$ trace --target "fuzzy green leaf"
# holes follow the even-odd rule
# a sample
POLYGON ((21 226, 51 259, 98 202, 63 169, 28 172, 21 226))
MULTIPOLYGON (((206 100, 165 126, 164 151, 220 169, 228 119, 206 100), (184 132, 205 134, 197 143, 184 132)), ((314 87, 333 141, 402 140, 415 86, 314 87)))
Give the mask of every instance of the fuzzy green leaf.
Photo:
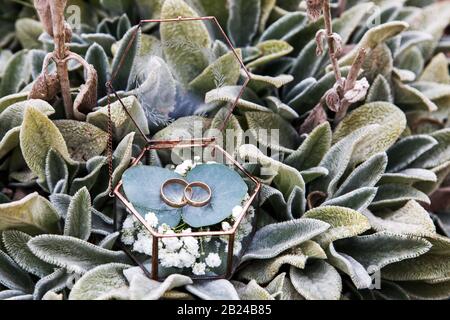
POLYGON ((4 71, 3 80, 0 84, 0 96, 3 97, 12 94, 18 93, 23 86, 28 83, 29 78, 31 74, 31 69, 29 65, 28 52, 27 50, 21 50, 13 55, 9 60, 6 67, 4 71))
POLYGON ((328 175, 317 180, 312 183, 312 190, 316 190, 326 192, 329 197, 334 194, 338 187, 338 183, 344 174, 350 162, 353 153, 357 145, 371 133, 378 129, 378 125, 372 125, 367 127, 356 130, 333 146, 328 151, 323 158, 319 165, 320 166, 328 170, 328 175))
POLYGON ((365 211, 365 215, 369 220, 373 229, 377 231, 386 231, 397 234, 401 234, 417 236, 430 236, 436 234, 436 229, 427 211, 415 201, 411 200, 406 205, 399 209, 394 211, 377 213, 377 215, 372 214, 370 211, 365 211))
POLYGON ((0 284, 12 290, 17 290, 22 292, 27 293, 31 292, 33 287, 33 283, 27 272, 26 272, 19 267, 7 254, 0 250, 0 284))
POLYGON ((304 218, 314 219, 322 221, 332 226, 325 232, 314 239, 326 248, 332 241, 343 239, 356 236, 370 229, 370 225, 368 220, 365 216, 354 210, 348 208, 328 206, 316 208, 305 213, 304 218))
POLYGON ((106 300, 116 298, 126 299, 128 295, 127 291, 128 287, 128 283, 122 272, 131 266, 123 264, 111 263, 109 264, 101 265, 85 273, 76 283, 69 295, 69 300, 106 300))
POLYGON ((82 240, 88 240, 91 232, 91 199, 87 188, 82 188, 72 198, 70 203, 65 221, 64 235, 78 238, 82 240))
POLYGON ((244 47, 250 44, 258 29, 258 25, 261 13, 261 0, 231 0, 230 5, 230 15, 228 21, 228 31, 231 39, 236 47, 244 47))
POLYGON ((426 282, 414 281, 401 282, 401 287, 406 291, 408 295, 416 299, 421 300, 447 300, 450 295, 450 281, 435 284, 431 284, 426 282))
POLYGON ((34 254, 42 260, 54 265, 65 268, 69 271, 82 274, 100 265, 110 263, 126 263, 130 261, 123 252, 110 251, 99 247, 82 240, 73 237, 54 235, 42 235, 34 238, 28 242, 28 246, 34 254))
POLYGON ((413 110, 420 110, 432 112, 439 110, 436 104, 425 96, 421 91, 411 86, 404 83, 398 79, 394 77, 392 81, 395 94, 395 103, 400 106, 406 111, 413 110))
MULTIPOLYGON (((206 27, 203 21, 183 21, 179 23, 165 23, 161 24, 160 29, 162 43, 165 56, 168 62, 173 68, 180 81, 186 85, 200 74, 209 64, 208 56, 205 52, 211 48, 211 41, 206 27)), ((197 13, 182 0, 166 0, 163 5, 161 12, 161 18, 166 19, 181 17, 198 17, 197 13)))
POLYGON ((45 295, 46 295, 50 292, 54 293, 62 290, 66 287, 69 282, 70 276, 66 271, 66 270, 61 268, 57 270, 45 277, 44 277, 37 282, 33 294, 33 300, 39 300, 43 299, 45 295))
POLYGON ((379 125, 378 129, 365 139, 356 147, 355 154, 353 158, 353 162, 358 163, 367 159, 377 153, 385 151, 394 144, 406 128, 406 118, 403 112, 394 105, 383 102, 375 102, 360 107, 348 115, 339 125, 336 129, 334 136, 334 141, 338 141, 357 129, 370 125, 377 124, 379 125))
POLYGON ((94 43, 95 44, 91 45, 86 53, 85 59, 89 64, 93 65, 97 73, 98 82, 97 89, 97 96, 101 97, 105 96, 107 92, 106 83, 108 79, 111 72, 107 55, 104 49, 98 44, 94 43))
MULTIPOLYGON (((137 128, 124 110, 119 101, 117 101, 111 104, 111 114, 113 125, 113 131, 115 139, 122 139, 131 132, 137 132, 137 128)), ((144 134, 148 135, 149 133, 147 119, 143 109, 136 97, 130 95, 129 97, 123 98, 122 101, 128 111, 144 134)), ((87 122, 90 123, 104 131, 107 131, 108 119, 108 112, 107 107, 103 107, 96 111, 88 114, 87 118, 87 122)), ((103 137, 103 133, 99 135, 103 137)))
POLYGON ((26 101, 28 97, 29 92, 22 92, 20 93, 7 95, 0 98, 0 113, 2 113, 5 109, 11 105, 15 104, 14 103, 26 101))
POLYGON ((439 143, 425 153, 415 161, 412 164, 413 167, 424 168, 433 168, 438 166, 450 160, 450 129, 442 129, 444 130, 437 131, 429 135, 439 143))
POLYGON ((295 187, 292 192, 286 201, 283 195, 278 189, 265 185, 263 185, 260 194, 260 205, 264 204, 267 200, 276 210, 274 210, 273 214, 275 218, 280 221, 286 221, 298 218, 302 216, 305 211, 306 205, 305 193, 301 188, 295 187))
POLYGON ((387 172, 395 172, 405 168, 415 161, 418 158, 429 151, 439 143, 432 137, 425 135, 415 135, 413 136, 407 137, 401 140, 393 146, 387 151, 389 161, 388 159, 387 172))
POLYGON ((67 191, 67 187, 69 178, 69 172, 66 163, 58 153, 51 148, 46 159, 45 169, 46 173, 46 182, 51 193, 64 193, 67 191))
POLYGON ((262 52, 262 56, 251 62, 247 64, 247 68, 254 69, 265 65, 277 59, 287 55, 293 51, 293 47, 288 43, 284 41, 280 40, 269 40, 259 43, 256 47, 262 52))
POLYGON ((15 21, 16 35, 19 41, 23 48, 28 49, 37 48, 41 47, 41 43, 37 40, 43 31, 42 25, 40 22, 30 18, 22 18, 15 21))
POLYGON ((307 18, 304 12, 292 12, 285 15, 276 21, 272 24, 265 30, 261 36, 260 41, 264 41, 274 39, 278 39, 287 41, 290 35, 294 34, 305 26, 307 22, 307 18))
POLYGON ((395 281, 407 281, 430 280, 448 278, 450 274, 450 260, 448 256, 444 256, 437 254, 427 253, 414 259, 402 261, 388 266, 382 270, 383 278, 395 281))
MULTIPOLYGON (((222 102, 229 103, 235 103, 242 89, 242 86, 227 86, 209 91, 205 96, 205 103, 212 103, 216 102, 218 103, 222 102)), ((270 112, 270 109, 266 108, 263 103, 255 93, 250 89, 245 89, 243 95, 239 99, 236 105, 237 108, 246 111, 255 111, 270 112)))
POLYGON ((398 21, 393 21, 371 28, 364 36, 356 47, 350 52, 342 58, 340 59, 339 63, 341 66, 346 65, 350 65, 354 60, 360 48, 370 49, 374 49, 378 45, 398 34, 408 28, 408 24, 404 22, 398 21))
POLYGON ((401 205, 410 200, 414 200, 425 203, 429 204, 430 201, 427 195, 420 191, 412 187, 407 185, 391 184, 386 184, 379 187, 377 195, 372 204, 372 206, 377 207, 387 206, 389 207, 401 205))
POLYGON ((305 270, 297 269, 294 267, 290 267, 290 277, 293 285, 300 294, 308 300, 339 300, 341 295, 342 287, 342 281, 340 276, 336 269, 326 262, 321 260, 317 260, 312 264, 308 266, 305 270))
POLYGON ((304 170, 309 169, 318 165, 321 161, 331 146, 331 142, 332 134, 330 126, 328 122, 324 122, 326 123, 320 125, 312 131, 310 135, 307 138, 296 151, 291 154, 285 161, 286 164, 291 166, 295 168, 300 171, 304 170))
POLYGON ((245 115, 250 131, 256 140, 262 145, 277 151, 291 152, 299 146, 300 142, 300 138, 298 134, 291 124, 276 114, 264 112, 247 112, 245 115), (265 130, 271 131, 272 130, 278 130, 277 136, 272 136, 271 134, 267 134, 265 130))
POLYGON ((83 162, 88 160, 95 156, 102 154, 106 147, 108 138, 107 133, 93 125, 88 123, 70 120, 58 120, 54 122, 64 138, 72 158, 77 161, 83 162))
POLYGON ((145 276, 140 268, 135 267, 124 271, 125 276, 130 284, 130 298, 133 300, 155 300, 159 299, 167 292, 175 288, 184 286, 192 284, 193 282, 189 277, 178 274, 174 274, 170 275, 162 282, 160 282, 150 279, 146 276, 145 276))
POLYGON ((265 289, 257 284, 256 281, 252 280, 246 285, 242 283, 238 282, 234 282, 234 285, 238 293, 241 300, 275 300, 273 296, 265 289))
MULTIPOLYGON (((202 95, 206 94, 209 91, 224 86, 231 86, 236 85, 239 79, 241 66, 234 52, 229 52, 219 58, 211 64, 199 75, 188 84, 190 88, 202 95)), ((239 49, 237 54, 241 56, 239 49)))
POLYGON ((44 115, 52 115, 55 111, 46 101, 30 99, 22 102, 17 102, 8 106, 0 115, 0 158, 4 157, 4 156, 20 144, 20 127, 22 124, 25 112, 30 107, 34 107, 41 111, 44 115))
POLYGON ((432 245, 429 242, 421 238, 412 236, 393 234, 386 232, 381 232, 375 234, 364 236, 355 237, 350 239, 341 240, 335 244, 337 250, 350 256, 363 265, 369 273, 377 272, 386 266, 401 261, 418 257, 429 251, 432 245))
POLYGON ((253 145, 243 145, 239 150, 240 157, 244 159, 248 158, 250 161, 254 161, 262 166, 262 172, 267 175, 273 178, 273 181, 286 198, 291 194, 295 187, 305 190, 305 183, 301 174, 296 169, 273 159, 265 155, 253 145))
POLYGON ((111 68, 112 72, 112 75, 115 75, 112 84, 115 90, 125 90, 128 85, 129 79, 135 58, 140 47, 140 29, 137 33, 135 39, 132 35, 136 33, 136 26, 127 32, 120 41, 117 51, 114 55, 111 68), (127 59, 125 59, 123 64, 121 64, 121 60, 124 55, 126 50, 130 43, 131 43, 130 49, 127 54, 127 59))
POLYGON ((328 259, 331 264, 349 276, 357 289, 364 289, 369 288, 372 284, 372 280, 369 274, 363 266, 357 261, 353 258, 343 253, 337 251, 331 242, 327 251, 328 255, 328 259))
POLYGON ((336 197, 343 195, 347 193, 363 187, 374 187, 382 176, 385 170, 387 163, 388 159, 385 153, 380 153, 374 155, 365 162, 353 170, 353 172, 349 176, 342 184, 333 196, 336 197))
POLYGON ((265 76, 261 75, 251 74, 251 79, 248 85, 253 91, 260 94, 273 89, 278 89, 289 83, 295 79, 290 75, 282 74, 275 77, 271 76, 265 76))
POLYGON ((324 232, 329 228, 329 224, 312 219, 299 219, 290 221, 269 225, 257 231, 249 247, 243 257, 241 262, 254 259, 260 260, 272 258, 287 250, 307 241, 324 232))
POLYGON ((394 100, 391 88, 389 83, 384 76, 380 74, 375 79, 369 91, 367 96, 366 103, 381 101, 392 103, 394 102, 394 100))
POLYGON ((421 169, 406 169, 396 173, 390 173, 384 174, 380 180, 380 184, 413 184, 417 182, 436 182, 437 178, 436 174, 429 170, 421 169))
MULTIPOLYGON (((278 97, 270 96, 265 98, 265 102, 266 102, 268 108, 274 112, 280 115, 280 116, 288 121, 293 121, 299 118, 299 116, 297 112, 289 106, 281 101, 278 97)), ((284 77, 284 75, 283 75, 279 77, 284 77)))
POLYGON ((321 205, 324 206, 336 206, 349 208, 358 211, 365 209, 368 207, 375 197, 377 193, 377 188, 367 187, 363 187, 358 189, 357 189, 345 194, 328 200, 321 205))
POLYGON ((27 243, 32 237, 20 231, 11 230, 9 231, 4 231, 2 234, 4 244, 8 253, 21 268, 32 274, 42 278, 53 272, 54 267, 36 257, 30 250, 27 245, 27 243))
POLYGON ((76 191, 84 187, 86 187, 89 191, 96 184, 98 183, 97 180, 103 169, 104 169, 107 162, 107 158, 102 156, 94 157, 87 161, 86 166, 88 173, 86 176, 77 178, 74 179, 71 184, 70 193, 72 195, 76 193, 76 191))
POLYGON ((43 114, 36 108, 31 107, 26 109, 23 122, 20 133, 20 143, 23 155, 26 162, 30 168, 39 178, 41 180, 45 180, 45 162, 48 152, 52 149, 58 152, 65 161, 69 164, 76 164, 70 157, 64 138, 56 126, 43 114))
POLYGON ((267 283, 275 278, 281 268, 285 265, 293 266, 300 269, 304 269, 309 258, 318 259, 326 259, 326 255, 322 248, 315 242, 309 240, 297 246, 288 250, 276 257, 271 259, 253 261, 239 272, 239 278, 247 280, 254 280, 259 284, 267 283))
POLYGON ((421 75, 418 80, 421 81, 427 81, 445 84, 450 84, 450 76, 448 70, 448 62, 446 57, 444 53, 439 53, 432 59, 421 75))
POLYGON ((221 279, 223 280, 207 281, 198 281, 191 285, 186 285, 186 290, 203 300, 240 300, 235 288, 228 280, 221 279))
POLYGON ((0 204, 0 230, 16 229, 30 234, 43 233, 56 233, 58 230, 58 225, 59 217, 57 213, 50 203, 47 200, 36 193, 33 193, 18 201, 2 204, 0 204))

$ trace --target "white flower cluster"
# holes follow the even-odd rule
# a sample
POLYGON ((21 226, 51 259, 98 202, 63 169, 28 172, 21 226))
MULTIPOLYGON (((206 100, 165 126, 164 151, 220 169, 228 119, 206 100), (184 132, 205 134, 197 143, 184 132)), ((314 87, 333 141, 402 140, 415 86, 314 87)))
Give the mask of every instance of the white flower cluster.
MULTIPOLYGON (((122 227, 122 231, 121 240, 125 245, 129 245, 133 247, 133 251, 147 255, 151 255, 152 249, 152 237, 146 228, 130 213, 123 223, 122 227)), ((151 226, 155 228, 158 224, 158 219, 153 212, 149 212, 145 217, 146 222, 151 226)))
MULTIPOLYGON (((255 213, 254 207, 250 206, 247 213, 242 220, 239 225, 236 231, 236 235, 234 243, 234 247, 233 252, 235 256, 239 255, 242 249, 242 244, 243 240, 251 234, 253 230, 253 225, 252 223, 255 213)), ((233 208, 232 214, 228 221, 222 221, 221 226, 222 230, 227 231, 231 230, 232 226, 239 217, 243 210, 243 206, 237 206, 233 208)), ((228 246, 229 236, 219 238, 225 243, 225 252, 228 252, 228 246)), ((248 193, 242 203, 245 203, 249 198, 248 193)))
POLYGON ((183 176, 186 176, 188 172, 194 168, 199 164, 201 164, 201 159, 199 156, 195 156, 193 161, 189 159, 182 162, 182 163, 175 167, 174 171, 179 174, 183 176))
MULTIPOLYGON (((209 252, 208 255, 200 252, 200 246, 199 242, 204 240, 188 236, 186 237, 177 237, 163 238, 158 244, 158 253, 160 265, 166 268, 192 268, 193 275, 205 275, 208 268, 214 269, 222 266, 222 261, 218 253, 209 252)), ((125 220, 122 227, 122 235, 121 239, 124 244, 132 246, 133 251, 150 256, 152 255, 152 237, 150 234, 133 215, 129 215, 125 220)), ((149 212, 145 217, 148 224, 153 227, 158 226, 158 220, 155 213, 149 212)), ((164 224, 158 227, 158 232, 162 234, 171 235, 176 235, 175 231, 168 226, 164 224)), ((191 233, 192 229, 185 229, 181 233, 191 233)))

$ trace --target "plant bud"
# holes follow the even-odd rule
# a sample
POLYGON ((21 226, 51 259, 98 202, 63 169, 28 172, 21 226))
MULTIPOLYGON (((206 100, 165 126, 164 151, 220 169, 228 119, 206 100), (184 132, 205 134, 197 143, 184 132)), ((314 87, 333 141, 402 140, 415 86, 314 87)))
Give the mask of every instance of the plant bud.
POLYGON ((322 13, 323 3, 324 0, 308 0, 306 1, 307 7, 307 13, 310 20, 314 21, 318 20, 318 19, 322 13))

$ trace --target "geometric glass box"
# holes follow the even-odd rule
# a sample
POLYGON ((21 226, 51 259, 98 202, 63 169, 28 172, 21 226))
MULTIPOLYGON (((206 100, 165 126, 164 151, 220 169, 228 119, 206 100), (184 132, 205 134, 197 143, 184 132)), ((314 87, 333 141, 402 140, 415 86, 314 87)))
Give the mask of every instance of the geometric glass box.
MULTIPOLYGON (((261 186, 260 182, 254 177, 231 155, 217 142, 216 137, 212 136, 197 138, 183 139, 151 140, 146 136, 127 109, 122 100, 123 99, 113 86, 114 80, 127 59, 128 53, 137 37, 139 31, 145 23, 153 24, 186 23, 197 21, 204 23, 209 21, 230 51, 231 56, 235 58, 240 69, 240 85, 234 95, 228 95, 229 100, 226 112, 223 118, 223 123, 218 128, 220 132, 224 131, 251 78, 251 74, 246 68, 240 54, 234 47, 215 17, 196 17, 190 18, 179 17, 171 19, 154 19, 141 21, 135 30, 112 75, 111 80, 106 83, 110 96, 119 101, 127 115, 132 121, 146 143, 139 154, 130 164, 129 169, 139 166, 149 166, 152 154, 162 155, 162 161, 165 167, 176 165, 173 160, 183 160, 187 154, 192 158, 200 159, 205 164, 211 162, 222 164, 237 173, 247 185, 248 194, 239 206, 243 209, 238 214, 234 214, 228 228, 224 229, 217 225, 210 229, 167 233, 154 226, 150 225, 142 213, 132 203, 127 197, 124 187, 123 179, 114 186, 110 185, 111 195, 117 198, 123 205, 127 213, 126 218, 134 217, 133 224, 138 223, 149 238, 145 243, 146 255, 134 252, 124 244, 123 249, 143 270, 146 275, 156 280, 161 280, 174 273, 183 274, 195 279, 208 279, 229 278, 238 266, 242 256, 250 242, 256 227, 256 218, 258 207, 258 196, 261 186), (201 271, 181 266, 176 267, 165 262, 162 252, 170 245, 188 244, 198 249, 198 259, 203 262, 194 264, 204 266, 201 271), (211 254, 216 258, 205 266, 205 257, 211 254)), ((109 158, 110 162, 110 175, 112 171, 112 122, 108 129, 110 136, 109 158)), ((148 181, 148 185, 141 186, 143 194, 150 188, 163 188, 148 181)), ((183 42, 170 43, 171 46, 190 45, 187 40, 183 42)), ((217 84, 228 79, 214 74, 217 84)), ((118 214, 116 226, 124 220, 118 214)), ((108 100, 108 111, 111 120, 111 104, 108 100)))

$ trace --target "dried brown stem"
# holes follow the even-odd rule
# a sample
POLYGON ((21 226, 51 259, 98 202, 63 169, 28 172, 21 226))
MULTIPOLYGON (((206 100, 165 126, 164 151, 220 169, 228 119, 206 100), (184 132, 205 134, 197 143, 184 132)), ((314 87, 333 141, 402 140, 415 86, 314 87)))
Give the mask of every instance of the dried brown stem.
POLYGON ((339 1, 338 10, 339 16, 341 16, 345 10, 347 4, 347 0, 341 0, 339 1))
MULTIPOLYGON (((357 56, 354 61, 352 65, 347 78, 345 82, 344 91, 344 95, 355 87, 356 82, 358 78, 358 76, 366 57, 367 51, 365 48, 361 48, 358 52, 357 56)), ((346 115, 351 104, 344 96, 341 107, 336 114, 334 122, 335 125, 339 124, 346 115)))
POLYGON ((336 50, 335 43, 333 37, 332 21, 330 5, 329 0, 325 0, 323 3, 323 11, 326 31, 327 35, 328 49, 329 53, 329 57, 331 61, 333 70, 335 75, 336 81, 339 85, 342 85, 342 77, 338 62, 336 55, 336 50))
POLYGON ((67 64, 65 60, 69 49, 66 46, 66 27, 64 19, 64 11, 67 1, 65 0, 52 0, 50 3, 51 14, 53 26, 53 30, 55 49, 54 51, 55 55, 55 60, 59 82, 60 82, 61 93, 63 98, 66 115, 67 118, 72 119, 74 118, 73 107, 73 103, 70 92, 70 84, 67 64))

